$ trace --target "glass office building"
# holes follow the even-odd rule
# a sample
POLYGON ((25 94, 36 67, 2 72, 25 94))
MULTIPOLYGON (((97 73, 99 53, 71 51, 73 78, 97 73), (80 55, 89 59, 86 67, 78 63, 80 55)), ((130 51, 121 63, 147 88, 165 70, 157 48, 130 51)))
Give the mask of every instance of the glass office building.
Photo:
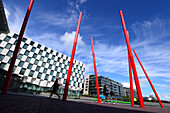
MULTIPOLYGON (((63 89, 66 82, 69 65, 70 61, 70 57, 67 56, 57 51, 40 44, 37 42, 35 42, 28 38, 23 38, 20 47, 18 55, 15 64, 13 72, 13 74, 17 75, 20 79, 21 83, 19 86, 19 90, 21 91, 28 92, 38 92, 45 91, 50 88, 53 84, 57 75, 63 87, 60 90, 61 95, 63 93, 63 89)), ((15 46, 17 42, 18 35, 15 33, 11 31, 10 33, 1 33, 0 36, 0 69, 4 71, 8 71, 8 70, 11 60, 15 46)), ((73 65, 70 81, 69 90, 72 92, 68 92, 74 94, 78 92, 82 89, 83 80, 85 72, 85 64, 77 60, 74 60, 73 65)), ((4 82, 4 77, 1 77, 0 80, 1 87, 0 87, 2 90, 2 85, 4 82)))

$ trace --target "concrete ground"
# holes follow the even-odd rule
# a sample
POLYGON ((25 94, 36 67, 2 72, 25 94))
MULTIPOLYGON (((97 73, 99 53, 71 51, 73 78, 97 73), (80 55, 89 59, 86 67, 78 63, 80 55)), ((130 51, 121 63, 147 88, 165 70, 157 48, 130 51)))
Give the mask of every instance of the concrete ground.
POLYGON ((117 104, 105 103, 99 104, 96 102, 83 99, 68 99, 68 101, 63 101, 58 99, 54 97, 50 99, 46 96, 25 95, 23 94, 13 94, 1 95, 0 93, 0 113, 109 113, 113 112, 118 113, 170 113, 170 108, 166 108, 162 109, 157 107, 151 107, 141 108, 138 106, 132 107, 128 104, 117 104))

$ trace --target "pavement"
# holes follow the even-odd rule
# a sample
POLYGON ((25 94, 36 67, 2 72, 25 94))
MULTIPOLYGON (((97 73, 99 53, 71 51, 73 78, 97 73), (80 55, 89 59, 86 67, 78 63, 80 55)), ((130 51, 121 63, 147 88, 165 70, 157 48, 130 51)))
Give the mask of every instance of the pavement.
POLYGON ((59 99, 57 99, 54 95, 54 97, 50 99, 49 97, 45 96, 38 96, 25 94, 9 94, 5 95, 0 94, 0 113, 109 113, 113 112, 118 113, 170 113, 170 108, 166 108, 150 107, 141 108, 138 106, 132 107, 128 104, 117 104, 105 103, 99 104, 95 101, 91 101, 83 99, 68 99, 67 101, 63 101, 59 99))

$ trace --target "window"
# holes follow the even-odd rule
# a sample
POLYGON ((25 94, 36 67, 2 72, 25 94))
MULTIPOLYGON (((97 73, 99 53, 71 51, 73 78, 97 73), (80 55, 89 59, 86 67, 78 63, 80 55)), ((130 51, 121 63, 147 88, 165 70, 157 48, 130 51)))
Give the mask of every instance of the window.
POLYGON ((52 67, 51 63, 48 68, 51 69, 52 67))
POLYGON ((8 43, 5 48, 10 49, 12 45, 8 43))
POLYGON ((57 72, 57 77, 59 77, 59 72, 57 72))
POLYGON ((34 44, 33 40, 32 42, 31 40, 30 45, 32 45, 33 47, 34 44))
POLYGON ((41 50, 40 50, 39 53, 41 56, 43 51, 41 50))
POLYGON ((58 67, 55 67, 55 71, 57 71, 58 67))
POLYGON ((53 75, 54 71, 52 70, 51 69, 50 75, 53 75))
POLYGON ((45 47, 44 50, 45 52, 47 49, 47 47, 45 47))
POLYGON ((24 54, 24 55, 28 56, 30 52, 27 50, 26 50, 24 54))
POLYGON ((5 56, 1 54, 0 55, 0 61, 2 61, 3 60, 5 56))
POLYGON ((63 69, 61 67, 61 71, 63 74, 63 69))
POLYGON ((15 46, 17 42, 17 39, 14 43, 15 46))
POLYGON ((66 77, 64 76, 66 75, 62 74, 62 78, 66 77))
POLYGON ((75 80, 73 85, 74 87, 76 83, 75 80))
POLYGON ((13 38, 17 38, 16 39, 19 37, 17 36, 19 35, 15 34, 14 33, 13 38))
POLYGON ((25 41, 28 39, 24 38, 22 40, 23 42, 27 42, 25 41))
POLYGON ((59 67, 61 67, 61 63, 60 62, 59 67))
POLYGON ((40 66, 37 66, 36 69, 36 71, 39 71, 40 70, 40 66))
POLYGON ((45 63, 43 61, 42 66, 43 67, 45 67, 45 63))
POLYGON ((75 77, 77 77, 77 73, 75 73, 75 77))
POLYGON ((74 76, 72 76, 72 81, 74 81, 74 76))
POLYGON ((44 57, 42 55, 40 59, 42 62, 44 59, 44 57))
POLYGON ((64 79, 64 85, 66 83, 66 79, 64 79))
POLYGON ((58 58, 58 62, 60 62, 60 58, 58 58))
POLYGON ((37 47, 38 48, 40 49, 41 45, 39 43, 37 47))
POLYGON ((12 59, 10 58, 8 61, 9 65, 10 64, 12 59))
POLYGON ((45 57, 49 57, 49 53, 46 53, 45 57))
POLYGON ((53 50, 51 50, 50 52, 52 55, 53 51, 53 50))
POLYGON ((8 36, 6 37, 5 37, 4 41, 9 42, 9 40, 12 38, 8 36))
POLYGON ((33 58, 36 58, 37 56, 38 55, 34 53, 33 56, 33 58))
POLYGON ((34 47, 30 50, 33 52, 35 52, 36 48, 34 47))
POLYGON ((48 58, 47 63, 50 63, 51 59, 49 59, 48 58))
POLYGON ((53 83, 55 80, 55 76, 53 76, 52 79, 53 83))
POLYGON ((13 73, 16 69, 16 66, 14 66, 13 71, 13 73))
POLYGON ((56 65, 56 61, 55 62, 54 60, 53 65, 56 65))
POLYGON ((25 75, 24 74, 26 70, 27 69, 22 68, 19 74, 25 75))
POLYGON ((77 77, 77 81, 78 83, 78 79, 77 77))
POLYGON ((23 48, 26 49, 27 49, 28 45, 29 44, 24 44, 23 48))
POLYGON ((46 74, 45 79, 46 80, 48 80, 49 76, 50 75, 46 74))
POLYGON ((7 56, 10 56, 10 58, 13 54, 14 53, 10 50, 7 54, 7 56))
POLYGON ((26 61, 29 62, 31 61, 31 58, 29 57, 27 57, 26 61))
POLYGON ((66 70, 66 74, 68 74, 68 70, 66 70))
POLYGON ((30 78, 31 77, 34 75, 34 71, 31 70, 29 74, 30 78))
POLYGON ((46 67, 43 72, 44 73, 48 72, 47 71, 46 67))
POLYGON ((43 73, 38 73, 38 74, 37 78, 41 78, 42 74, 43 73))
POLYGON ((17 55, 17 59, 21 60, 21 59, 23 55, 22 54, 18 54, 20 55, 17 55))
POLYGON ((24 64, 24 62, 22 61, 21 62, 20 60, 19 65, 21 68, 24 64))
POLYGON ((52 58, 54 61, 55 56, 53 54, 52 58))
POLYGON ((35 60, 34 64, 37 65, 38 65, 38 62, 40 61, 36 60, 35 60))
POLYGON ((2 52, 3 48, 1 46, 0 49, 0 54, 2 52))
POLYGON ((63 60, 63 63, 65 63, 65 60, 63 60))
POLYGON ((6 63, 1 62, 0 64, 0 68, 3 69, 5 68, 6 64, 6 63))
POLYGON ((33 65, 31 64, 29 64, 27 68, 30 69, 31 69, 33 65))
POLYGON ((58 52, 57 51, 56 56, 58 56, 58 52))

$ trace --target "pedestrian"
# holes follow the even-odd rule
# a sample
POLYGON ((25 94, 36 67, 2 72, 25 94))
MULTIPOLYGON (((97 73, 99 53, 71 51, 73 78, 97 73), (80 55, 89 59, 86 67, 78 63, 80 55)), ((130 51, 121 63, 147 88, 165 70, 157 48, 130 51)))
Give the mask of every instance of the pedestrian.
POLYGON ((108 98, 109 92, 108 88, 107 90, 107 85, 105 84, 104 86, 103 93, 106 97, 107 98, 108 98))
POLYGON ((57 95, 60 100, 60 95, 58 93, 59 85, 60 87, 61 83, 58 79, 58 77, 56 77, 56 79, 52 87, 52 92, 51 90, 50 99, 52 97, 53 93, 57 95))

